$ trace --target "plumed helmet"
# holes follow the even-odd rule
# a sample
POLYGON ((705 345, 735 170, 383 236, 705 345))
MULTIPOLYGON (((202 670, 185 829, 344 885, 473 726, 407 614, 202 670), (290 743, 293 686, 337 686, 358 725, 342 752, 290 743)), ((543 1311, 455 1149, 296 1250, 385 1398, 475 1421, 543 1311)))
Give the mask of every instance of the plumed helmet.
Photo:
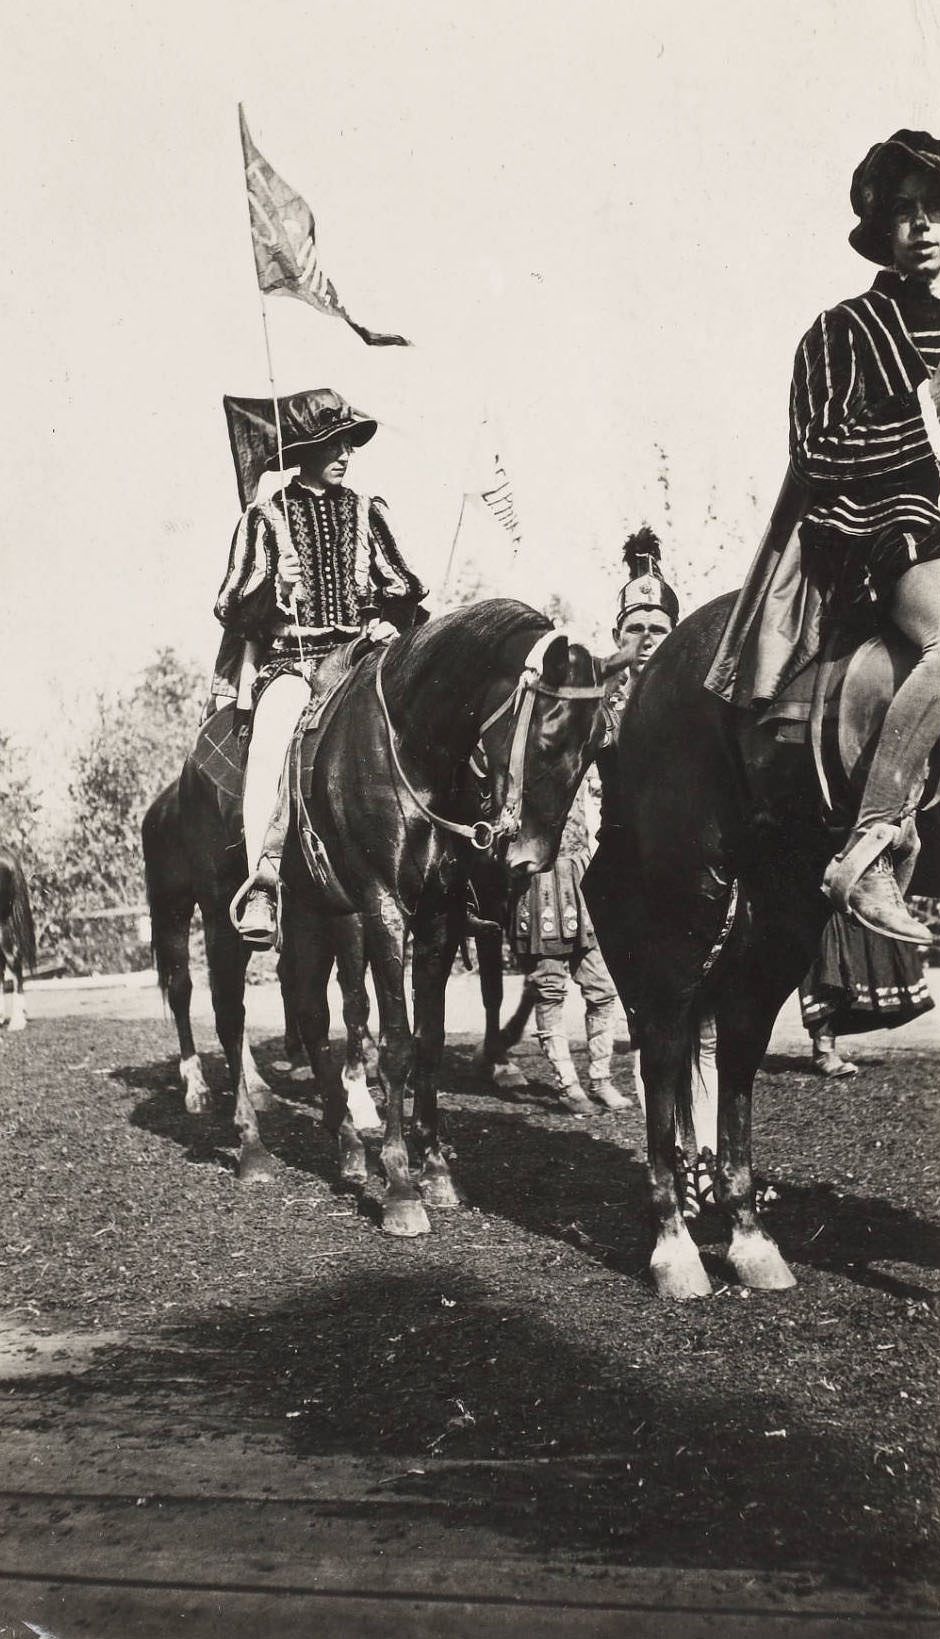
POLYGON ((853 174, 850 195, 852 209, 860 219, 848 236, 851 246, 867 259, 883 266, 890 266, 892 262, 889 213, 892 191, 906 171, 916 168, 940 174, 940 142, 927 132, 900 129, 885 141, 873 146, 853 174))
POLYGON ((623 559, 628 571, 628 578, 619 592, 617 626, 632 611, 645 608, 662 610, 674 626, 679 618, 678 599, 674 590, 665 580, 661 566, 661 544, 652 529, 645 525, 626 540, 623 547, 623 559))

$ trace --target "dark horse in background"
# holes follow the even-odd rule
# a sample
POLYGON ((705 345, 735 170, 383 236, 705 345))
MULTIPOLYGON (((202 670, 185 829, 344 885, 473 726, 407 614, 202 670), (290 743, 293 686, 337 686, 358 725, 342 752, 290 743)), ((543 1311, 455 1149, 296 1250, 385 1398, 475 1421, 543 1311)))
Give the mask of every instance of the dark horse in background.
MULTIPOLYGON (((154 955, 160 986, 169 1002, 177 1030, 186 1109, 195 1115, 207 1112, 211 1099, 193 1037, 190 1014, 192 987, 189 948, 191 925, 197 903, 202 913, 211 992, 218 1034, 226 1054, 234 1090, 243 1082, 254 1107, 267 1108, 271 1090, 257 1069, 244 1026, 244 981, 250 951, 235 932, 229 918, 229 904, 247 873, 239 801, 218 790, 191 758, 180 776, 158 795, 143 818, 142 840, 154 955)), ((365 987, 362 931, 357 918, 324 918, 312 932, 306 964, 307 991, 298 994, 288 943, 277 962, 285 1016, 285 1049, 292 1080, 309 1074, 319 1084, 329 1057, 329 1016, 327 982, 336 961, 348 1035, 342 1074, 355 1124, 365 1127, 378 1125, 378 1116, 367 1085, 366 1063, 375 1056, 368 1030, 369 999, 365 987), (298 1014, 301 1009, 309 1014, 302 1041, 298 1014)))
MULTIPOLYGON (((437 1083, 443 1053, 445 983, 466 922, 467 884, 473 856, 495 860, 505 888, 552 864, 575 792, 600 740, 602 687, 594 658, 525 604, 492 599, 443 616, 362 660, 348 678, 333 714, 310 734, 317 739, 301 809, 293 792, 291 824, 282 869, 285 888, 285 927, 291 927, 299 996, 307 994, 311 981, 308 929, 324 917, 324 891, 304 852, 303 834, 315 831, 345 902, 359 913, 379 1004, 381 1028, 380 1076, 388 1103, 381 1159, 387 1183, 382 1225, 390 1233, 411 1236, 430 1229, 422 1200, 450 1207, 458 1201, 438 1132, 437 1083), (415 1101, 411 1132, 420 1171, 412 1173, 403 1125, 403 1094, 408 1073, 415 1101), (405 953, 409 933, 413 942, 413 1038, 406 1011, 405 953), (467 777, 471 756, 483 777, 467 777)), ((366 1154, 347 1108, 346 1094, 336 1077, 324 1109, 327 1126, 338 1137, 341 1177, 355 1186, 366 1180, 366 1154)), ((240 1086, 235 1122, 241 1134, 241 1176, 270 1176, 252 1104, 240 1086)), ((240 1021, 229 1054, 238 1063, 240 1021)), ((298 1019, 304 1039, 310 1023, 301 1008, 298 1019)))
POLYGON ((676 1167, 676 1123, 687 1129, 692 1046, 700 1015, 712 1011, 716 1020, 719 1091, 719 1163, 715 1197, 731 1222, 728 1262, 743 1285, 774 1290, 794 1285, 794 1276, 756 1214, 751 1151, 751 1090, 779 1009, 809 968, 831 908, 820 889, 824 869, 841 839, 824 823, 821 793, 809 746, 777 740, 774 725, 726 704, 704 689, 704 681, 734 600, 733 594, 717 600, 685 619, 651 659, 634 690, 622 722, 611 794, 615 824, 605 828, 583 885, 604 956, 624 1003, 634 1012, 647 1102, 647 1128, 655 1243, 650 1270, 660 1294, 678 1298, 707 1295, 711 1284, 683 1219, 676 1167))
POLYGON ((23 990, 24 967, 34 970, 36 962, 36 945, 34 925, 26 880, 18 859, 11 853, 0 850, 0 1020, 5 1019, 5 976, 8 969, 12 977, 14 988, 8 1027, 9 1031, 21 1031, 27 1023, 23 990))

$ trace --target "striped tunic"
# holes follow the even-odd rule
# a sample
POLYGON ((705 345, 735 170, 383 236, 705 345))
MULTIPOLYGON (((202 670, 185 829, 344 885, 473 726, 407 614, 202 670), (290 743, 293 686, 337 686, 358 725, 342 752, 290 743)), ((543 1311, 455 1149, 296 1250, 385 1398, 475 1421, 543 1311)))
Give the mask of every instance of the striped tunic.
POLYGON ((791 396, 791 463, 796 476, 811 488, 811 501, 800 528, 800 541, 823 585, 840 604, 880 600, 908 565, 940 554, 940 494, 940 425, 928 391, 928 377, 940 360, 940 303, 920 284, 885 269, 869 292, 822 314, 804 338, 796 355, 791 396))
POLYGON ((267 645, 288 619, 291 611, 280 589, 277 572, 280 546, 291 544, 301 563, 301 579, 297 599, 300 622, 307 633, 342 640, 356 634, 363 619, 390 613, 398 605, 416 603, 426 591, 405 563, 393 536, 381 500, 364 498, 342 485, 318 494, 295 479, 281 493, 248 507, 237 526, 224 579, 214 612, 225 629, 267 645))

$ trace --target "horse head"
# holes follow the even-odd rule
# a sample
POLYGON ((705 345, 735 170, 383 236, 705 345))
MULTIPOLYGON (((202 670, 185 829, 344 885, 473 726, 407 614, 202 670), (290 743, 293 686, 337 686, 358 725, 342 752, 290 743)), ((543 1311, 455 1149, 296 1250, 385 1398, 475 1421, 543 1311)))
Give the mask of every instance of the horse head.
POLYGON ((605 726, 601 706, 604 694, 597 663, 587 647, 560 629, 545 632, 528 651, 509 703, 512 709, 493 715, 480 732, 489 769, 495 838, 502 859, 513 880, 525 879, 549 867, 556 857, 566 819, 586 769, 598 751, 605 726))

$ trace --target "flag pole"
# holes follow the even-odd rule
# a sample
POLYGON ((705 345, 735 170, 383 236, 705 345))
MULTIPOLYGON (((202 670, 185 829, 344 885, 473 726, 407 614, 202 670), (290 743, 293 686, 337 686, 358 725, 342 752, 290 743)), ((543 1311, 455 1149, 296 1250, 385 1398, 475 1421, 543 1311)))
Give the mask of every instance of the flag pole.
POLYGON ((447 589, 451 572, 454 562, 457 543, 466 505, 467 494, 465 490, 462 495, 460 508, 440 593, 442 599, 447 589))
MULTIPOLYGON (((291 530, 289 508, 285 492, 286 483, 283 456, 283 442, 278 399, 276 389, 264 291, 257 275, 257 258, 255 257, 256 273, 259 295, 265 350, 273 406, 278 464, 283 502, 283 509, 289 543, 292 551, 296 553, 291 530)), ((255 249, 254 225, 251 213, 251 199, 247 173, 248 157, 246 146, 247 130, 243 105, 238 103, 243 162, 245 168, 246 194, 253 253, 255 249)), ((289 598, 299 649, 300 664, 303 669, 305 659, 297 599, 296 587, 292 585, 289 598)))

